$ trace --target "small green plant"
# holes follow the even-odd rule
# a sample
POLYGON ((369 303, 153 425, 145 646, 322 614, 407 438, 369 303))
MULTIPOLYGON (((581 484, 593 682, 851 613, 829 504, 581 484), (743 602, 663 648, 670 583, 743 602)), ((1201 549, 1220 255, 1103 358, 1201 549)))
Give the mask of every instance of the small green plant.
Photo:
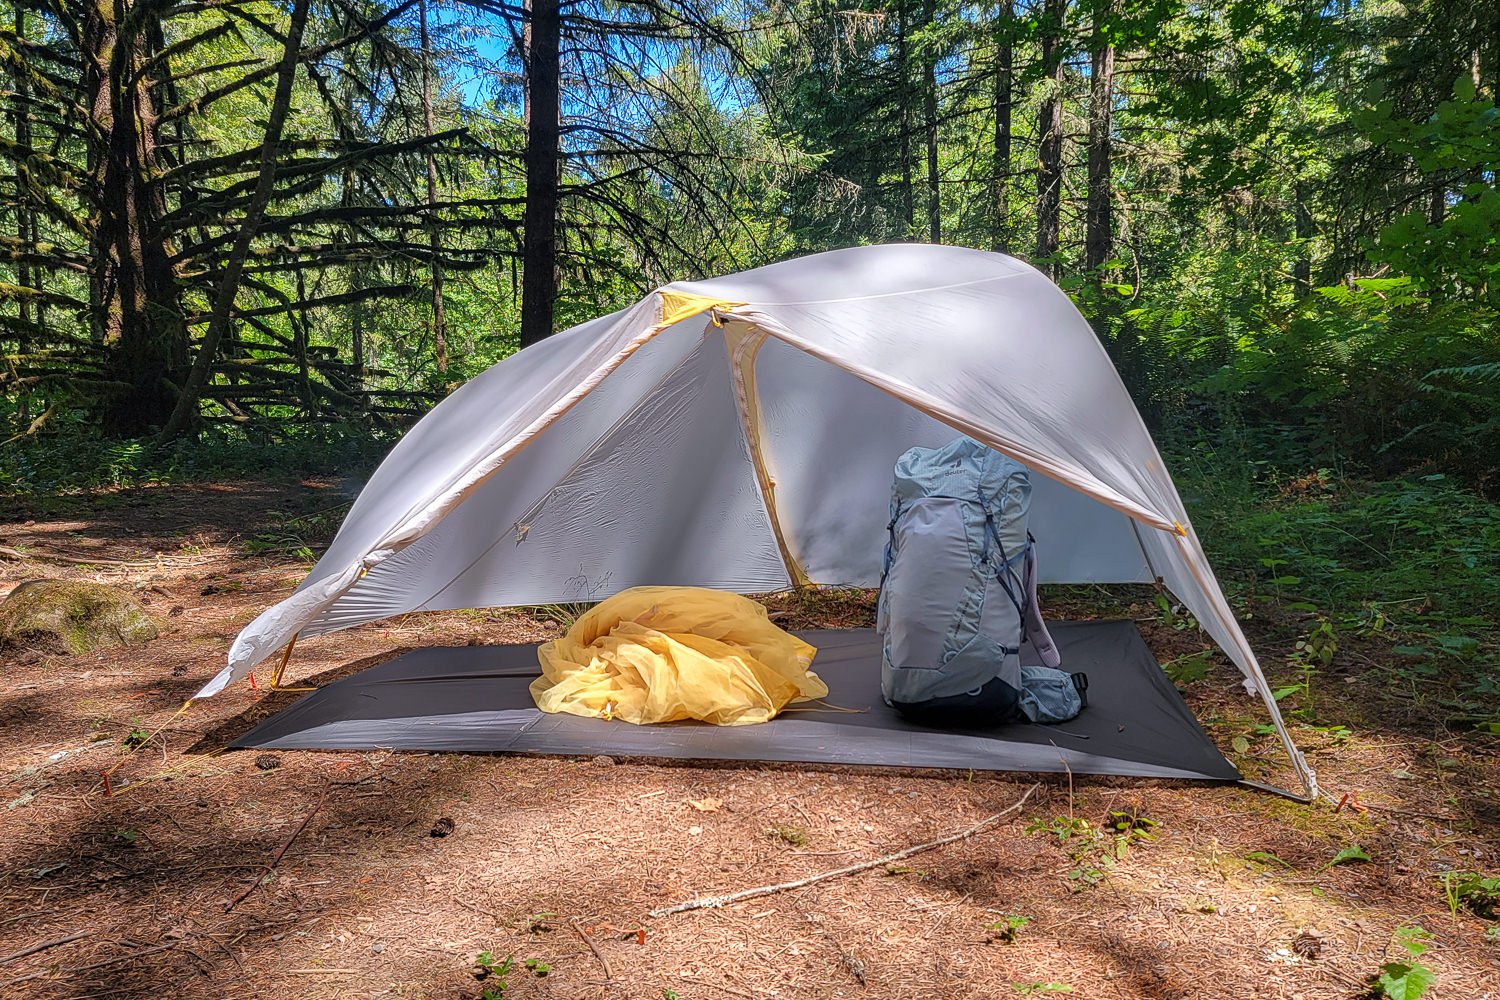
POLYGON ((1192 615, 1184 612, 1180 607, 1174 606, 1170 598, 1166 593, 1159 591, 1154 596, 1153 601, 1160 614, 1160 620, 1162 624, 1177 631, 1197 631, 1198 623, 1192 615))
POLYGON ((279 521, 279 528, 259 533, 245 540, 243 546, 248 555, 284 556, 310 562, 316 561, 315 548, 331 541, 341 524, 351 505, 342 504, 328 509, 304 514, 273 512, 273 517, 279 521))
POLYGON ((1021 915, 1009 914, 1002 919, 987 924, 985 928, 988 933, 988 940, 993 941, 997 940, 1009 944, 1014 943, 1020 931, 1031 922, 1030 918, 1021 915))
POLYGON ((1070 870, 1067 877, 1072 884, 1073 891, 1078 892, 1101 885, 1108 877, 1110 871, 1115 865, 1115 859, 1108 855, 1104 855, 1091 862, 1083 863, 1070 870))
POLYGON ((539 959, 534 958, 525 959, 524 966, 538 978, 546 977, 550 972, 551 968, 549 964, 539 959))
POLYGON ((1024 829, 1027 834, 1045 833, 1055 836, 1060 843, 1076 838, 1091 838, 1098 833, 1085 818, 1069 816, 1057 816, 1050 819, 1034 818, 1024 829))
POLYGON ((1288 697, 1296 695, 1299 703, 1295 713, 1306 720, 1312 718, 1315 713, 1313 682, 1318 673, 1330 666, 1338 649, 1337 638, 1332 623, 1324 617, 1306 638, 1298 640, 1288 658, 1288 664, 1298 672, 1300 680, 1273 690, 1273 697, 1279 702, 1288 697))
POLYGON ((1385 997, 1391 1000, 1417 1000, 1424 995, 1436 978, 1433 970, 1419 960, 1428 949, 1429 933, 1419 926, 1401 926, 1394 931, 1394 943, 1406 952, 1406 959, 1385 963, 1375 979, 1371 992, 1373 997, 1385 997))
POLYGON ((679 994, 673 989, 664 987, 662 990, 662 1000, 679 1000, 679 994))
POLYGON ((1294 867, 1274 853, 1269 851, 1253 851, 1247 853, 1244 857, 1248 861, 1268 867, 1273 865, 1289 869, 1294 867))
POLYGON ((1371 859, 1368 853, 1358 844, 1351 844, 1339 850, 1324 867, 1327 868, 1345 864, 1360 863, 1368 863, 1371 859))
POLYGON ((1134 811, 1120 810, 1109 812, 1102 826, 1096 826, 1083 818, 1074 816, 1033 819, 1024 830, 1029 834, 1043 834, 1056 837, 1059 845, 1069 845, 1064 848, 1075 866, 1067 875, 1074 891, 1082 891, 1103 883, 1113 868, 1126 857, 1132 845, 1154 839, 1153 830, 1158 823, 1134 811))
POLYGON ((1154 830, 1160 825, 1157 821, 1146 816, 1134 809, 1111 810, 1106 816, 1105 829, 1113 838, 1111 846, 1113 855, 1116 860, 1124 860, 1131 846, 1137 843, 1148 842, 1155 839, 1154 830))
POLYGON ((579 602, 570 603, 554 604, 535 606, 530 609, 533 616, 540 621, 555 623, 564 630, 570 629, 574 623, 593 607, 593 603, 579 602))
POLYGON ((1163 669, 1169 678, 1177 685, 1181 686, 1205 679, 1212 668, 1213 663, 1211 651, 1204 651, 1175 658, 1163 665, 1163 669))
POLYGON ((502 1000, 508 987, 507 977, 515 968, 513 955, 498 961, 491 952, 486 949, 477 956, 475 962, 474 977, 485 984, 481 994, 481 1000, 502 1000))
POLYGON ((525 929, 528 933, 535 934, 547 933, 553 931, 552 921, 556 919, 557 914, 550 912, 542 912, 531 914, 523 918, 525 929))
POLYGON ((1011 987, 1023 995, 1035 995, 1049 993, 1074 993, 1073 986, 1059 982, 1034 982, 1030 983, 1012 982, 1011 987))
POLYGON ((1467 908, 1477 916, 1486 919, 1500 918, 1500 877, 1485 877, 1479 873, 1466 871, 1440 873, 1439 878, 1443 886, 1445 897, 1452 914, 1456 918, 1461 909, 1467 908))
POLYGON ((150 736, 149 732, 137 726, 131 729, 129 733, 121 741, 123 747, 133 749, 143 745, 149 740, 150 736))
POLYGON ((771 827, 767 830, 768 835, 789 845, 797 847, 804 847, 809 843, 807 832, 802 828, 790 825, 780 824, 771 827))

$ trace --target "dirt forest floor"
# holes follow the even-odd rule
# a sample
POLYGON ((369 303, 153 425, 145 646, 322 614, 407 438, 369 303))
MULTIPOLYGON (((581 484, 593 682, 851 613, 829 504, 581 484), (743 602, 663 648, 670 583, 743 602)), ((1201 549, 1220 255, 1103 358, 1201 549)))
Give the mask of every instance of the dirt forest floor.
MULTIPOLYGON (((1384 702, 1360 673, 1358 649, 1320 681, 1319 723, 1349 722, 1351 736, 1301 723, 1295 733, 1334 800, 1355 793, 1362 808, 1302 805, 1244 788, 1064 777, 1044 777, 1023 806, 977 836, 864 872, 727 906, 652 918, 648 911, 694 897, 792 880, 878 857, 960 830, 1019 801, 1036 780, 1028 776, 742 767, 667 767, 625 761, 389 753, 211 752, 296 696, 235 687, 174 717, 183 700, 220 668, 232 636, 260 610, 290 593, 308 563, 251 543, 291 515, 323 512, 345 501, 331 480, 297 484, 227 483, 102 493, 13 514, 0 527, 0 593, 31 577, 96 580, 131 589, 162 628, 159 639, 128 651, 70 657, 0 653, 0 995, 20 997, 190 997, 681 998, 988 998, 1065 993, 1092 998, 1354 998, 1383 964, 1405 958, 1394 932, 1418 924, 1432 936, 1419 961, 1437 974, 1429 998, 1500 998, 1500 930, 1462 905, 1452 913, 1439 873, 1465 870, 1500 876, 1500 740, 1446 730, 1417 711, 1385 711, 1374 724, 1363 706, 1384 702), (115 771, 109 798, 99 784, 135 730, 153 735, 115 771), (482 951, 511 970, 475 978, 482 951)), ((300 643, 287 680, 319 683, 402 646, 532 641, 559 630, 547 616, 473 612, 409 617, 300 643)), ((1244 766, 1275 768, 1276 744, 1252 727, 1263 718, 1222 666, 1186 690, 1217 741, 1244 766)), ((1141 626, 1163 661, 1203 643, 1151 616, 1141 626)), ((1285 658, 1289 632, 1259 614, 1247 624, 1267 659, 1285 658)), ((820 612, 836 621, 860 611, 830 600, 820 612)))

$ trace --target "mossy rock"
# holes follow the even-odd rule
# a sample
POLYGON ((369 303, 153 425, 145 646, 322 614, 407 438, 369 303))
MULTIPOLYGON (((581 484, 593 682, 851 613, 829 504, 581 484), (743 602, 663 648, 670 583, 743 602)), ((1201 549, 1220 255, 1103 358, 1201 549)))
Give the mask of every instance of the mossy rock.
POLYGON ((82 654, 98 649, 143 643, 157 637, 158 630, 148 615, 128 594, 103 584, 54 580, 39 580, 20 583, 0 604, 0 648, 15 647, 55 654, 82 654))

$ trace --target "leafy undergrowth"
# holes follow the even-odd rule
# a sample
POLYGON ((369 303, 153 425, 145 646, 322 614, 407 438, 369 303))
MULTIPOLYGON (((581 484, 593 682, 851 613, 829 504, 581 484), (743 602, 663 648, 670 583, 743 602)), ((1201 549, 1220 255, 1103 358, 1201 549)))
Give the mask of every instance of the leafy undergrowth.
POLYGON ((1440 473, 1380 481, 1340 477, 1325 469, 1294 475, 1251 461, 1233 461, 1202 450, 1185 458, 1178 480, 1212 562, 1242 621, 1251 622, 1263 665, 1292 714, 1311 722, 1318 714, 1318 691, 1333 682, 1358 686, 1353 721, 1376 726, 1389 719, 1422 720, 1444 730, 1471 730, 1500 735, 1500 506, 1440 473))
POLYGON ((55 498, 105 489, 239 479, 296 478, 320 473, 359 476, 373 468, 394 441, 363 428, 335 427, 280 431, 276 435, 253 438, 233 430, 206 429, 197 441, 183 441, 158 449, 149 439, 113 440, 79 436, 34 439, 0 449, 0 497, 25 500, 28 506, 40 506, 55 498))

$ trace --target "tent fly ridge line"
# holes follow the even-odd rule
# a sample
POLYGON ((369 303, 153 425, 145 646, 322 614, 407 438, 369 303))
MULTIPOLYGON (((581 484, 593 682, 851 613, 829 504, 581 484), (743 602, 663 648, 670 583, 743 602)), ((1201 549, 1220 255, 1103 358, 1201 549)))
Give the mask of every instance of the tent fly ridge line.
POLYGON ((326 553, 291 597, 261 614, 235 639, 227 666, 194 697, 212 696, 293 640, 413 611, 590 600, 642 583, 697 585, 754 593, 818 583, 871 587, 878 583, 893 462, 910 445, 934 447, 962 432, 1036 470, 1035 530, 1043 555, 1043 582, 1158 583, 1176 597, 1239 668, 1248 691, 1260 695, 1309 798, 1316 796, 1316 777, 1292 741, 1262 671, 1216 580, 1153 441, 1099 340, 1065 294, 1040 272, 1001 254, 932 245, 886 245, 827 252, 720 278, 664 285, 630 308, 572 328, 506 359, 462 386, 408 431, 367 484, 326 553))

